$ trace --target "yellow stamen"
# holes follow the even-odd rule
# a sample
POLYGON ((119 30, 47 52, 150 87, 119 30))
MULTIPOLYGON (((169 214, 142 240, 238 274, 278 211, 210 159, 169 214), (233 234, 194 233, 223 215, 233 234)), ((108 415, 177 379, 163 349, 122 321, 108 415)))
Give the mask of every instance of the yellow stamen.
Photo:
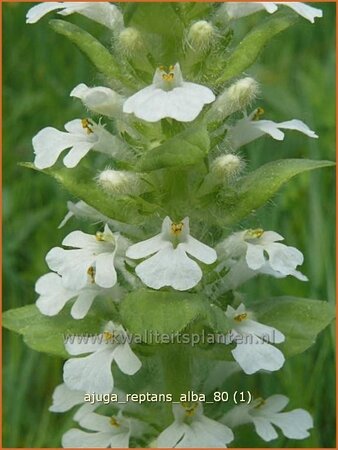
POLYGON ((105 241, 104 233, 102 232, 97 232, 95 236, 98 241, 105 241))
POLYGON ((95 271, 94 267, 90 266, 88 270, 87 269, 87 274, 88 274, 91 280, 91 283, 95 283, 95 271))
POLYGON ((109 341, 113 339, 114 337, 114 333, 112 333, 108 331, 104 331, 103 334, 104 339, 107 341, 109 341))
POLYGON ((162 76, 163 80, 168 81, 172 81, 174 78, 174 73, 170 72, 171 73, 166 73, 162 74, 162 76))
POLYGON ((93 133, 93 131, 90 127, 90 123, 88 119, 87 120, 86 118, 81 120, 82 127, 87 131, 87 134, 89 134, 93 133))
POLYGON ((256 121, 260 119, 260 118, 265 112, 263 108, 259 107, 258 107, 255 112, 253 117, 252 120, 256 121))
POLYGON ((183 222, 179 222, 181 223, 172 223, 171 226, 171 232, 176 236, 180 235, 182 231, 184 226, 183 222))
POLYGON ((259 238, 264 234, 264 230, 260 228, 256 229, 251 229, 247 230, 246 235, 247 238, 259 238))
POLYGON ((198 403, 198 402, 193 403, 187 402, 181 402, 182 406, 185 410, 185 414, 187 417, 191 417, 195 414, 199 404, 198 403))
POLYGON ((247 318, 247 313, 244 313, 240 314, 234 317, 234 320, 238 322, 241 322, 247 318))
POLYGON ((266 403, 264 399, 262 398, 258 398, 257 400, 257 404, 253 407, 256 409, 260 408, 262 406, 266 403))
POLYGON ((120 427, 120 423, 118 422, 114 416, 112 416, 110 420, 110 424, 115 427, 120 427))

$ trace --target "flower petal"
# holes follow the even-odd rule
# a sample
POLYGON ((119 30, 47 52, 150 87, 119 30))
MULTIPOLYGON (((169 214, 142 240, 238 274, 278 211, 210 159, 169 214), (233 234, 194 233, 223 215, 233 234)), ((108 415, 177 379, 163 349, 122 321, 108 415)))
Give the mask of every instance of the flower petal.
POLYGON ((202 262, 206 264, 211 264, 215 262, 217 258, 217 254, 214 249, 201 242, 189 235, 188 234, 187 241, 180 244, 179 245, 183 250, 195 258, 202 262))
POLYGON ((303 439, 309 436, 308 429, 313 428, 313 420, 310 414, 306 411, 302 409, 296 409, 290 412, 280 413, 276 414, 270 418, 271 422, 280 428, 285 436, 290 439, 303 439))
MULTIPOLYGON (((215 97, 211 90, 203 86, 197 85, 193 83, 183 83, 183 85, 175 88, 173 90, 165 92, 165 97, 160 98, 157 100, 162 102, 163 112, 162 116, 173 118, 178 121, 185 122, 193 121, 199 114, 202 110, 205 103, 210 103, 215 100, 215 97)), ((154 103, 154 107, 158 108, 161 106, 154 103)))
POLYGON ((46 127, 38 132, 33 138, 32 140, 35 156, 34 165, 40 169, 44 169, 53 166, 62 152, 67 149, 72 147, 79 141, 78 137, 68 133, 63 132, 51 127, 46 127))
POLYGON ((67 351, 70 355, 79 355, 94 352, 108 347, 107 341, 103 337, 103 333, 98 335, 81 335, 77 336, 75 335, 68 339, 65 343, 65 347, 67 351))
POLYGON ((258 127, 253 124, 257 123, 252 121, 247 117, 239 120, 230 128, 228 132, 228 137, 234 149, 236 149, 249 143, 259 138, 265 134, 265 131, 263 131, 258 127))
POLYGON ((46 261, 51 270, 54 270, 62 276, 62 281, 65 287, 71 290, 77 290, 86 286, 88 277, 87 271, 96 258, 85 250, 67 250, 57 247, 50 250, 46 256, 46 261))
POLYGON ((99 291, 98 290, 90 289, 83 289, 74 303, 71 310, 71 316, 75 319, 81 319, 85 317, 90 309, 95 298, 99 293, 99 291))
POLYGON ((261 237, 257 239, 258 243, 263 246, 268 245, 274 242, 284 240, 284 237, 277 233, 273 231, 264 231, 264 232, 261 237))
POLYGON ((90 413, 83 417, 79 421, 79 423, 82 427, 92 431, 94 431, 111 432, 112 428, 110 424, 110 418, 96 413, 90 413))
POLYGON ((285 5, 289 7, 295 11, 297 13, 306 19, 313 23, 315 22, 315 18, 319 18, 323 17, 323 12, 321 9, 315 8, 311 6, 304 3, 298 2, 276 2, 276 3, 285 5))
POLYGON ((127 257, 133 259, 140 259, 151 255, 161 250, 172 246, 171 243, 163 239, 162 234, 159 234, 151 238, 132 245, 127 249, 126 254, 127 257))
POLYGON ((91 248, 89 249, 95 250, 99 247, 99 243, 95 237, 95 236, 83 232, 78 230, 76 230, 67 235, 62 242, 62 245, 77 248, 86 249, 91 248))
POLYGON ((119 368, 122 372, 128 375, 133 375, 141 368, 142 364, 140 360, 132 350, 128 342, 118 345, 114 351, 114 360, 119 368))
POLYGON ((36 305, 41 313, 48 316, 53 316, 59 313, 70 299, 78 295, 78 291, 69 290, 63 287, 62 280, 60 276, 55 273, 48 273, 39 278, 36 283, 35 288, 36 292, 41 296, 36 300, 36 305))
POLYGON ((302 264, 304 260, 303 254, 297 249, 280 243, 273 243, 266 249, 269 255, 269 262, 272 269, 278 271, 283 275, 287 275, 297 267, 297 266, 302 264))
POLYGON ((91 142, 82 142, 75 144, 64 158, 63 161, 64 165, 68 168, 72 168, 76 167, 83 157, 86 156, 89 151, 94 147, 95 143, 91 142))
POLYGON ((117 280, 117 276, 116 271, 114 265, 114 258, 115 252, 110 253, 102 253, 96 257, 96 262, 95 281, 97 285, 103 288, 111 288, 116 284, 117 280))
POLYGON ((165 90, 155 85, 148 86, 135 94, 124 102, 123 111, 126 113, 134 113, 137 117, 150 122, 155 122, 167 117, 173 118, 179 121, 186 122, 194 120, 201 111, 205 103, 210 103, 214 101, 215 97, 211 90, 206 87, 192 83, 184 83, 180 86, 176 87, 171 90, 165 90))
POLYGON ((123 99, 121 96, 111 89, 106 87, 97 87, 89 88, 86 84, 82 83, 77 86, 71 91, 70 96, 78 98, 83 102, 86 107, 95 112, 101 114, 111 117, 121 114, 122 108, 123 99))
POLYGON ((215 95, 210 88, 207 87, 199 84, 188 82, 183 82, 183 89, 184 87, 186 93, 188 93, 193 96, 200 99, 200 101, 204 104, 209 104, 215 101, 215 95))
POLYGON ((116 31, 123 23, 123 19, 121 14, 118 8, 114 5, 108 2, 66 2, 62 5, 65 5, 63 10, 58 13, 65 16, 72 14, 76 12, 114 31, 116 31))
POLYGON ((280 129, 279 131, 279 124, 269 120, 257 120, 259 121, 255 121, 251 122, 252 126, 265 134, 267 134, 274 138, 276 140, 283 140, 285 135, 284 134, 280 129))
POLYGON ((283 122, 278 124, 279 129, 280 128, 294 130, 298 131, 312 138, 318 138, 318 135, 313 131, 303 122, 299 120, 295 119, 292 120, 283 122))
POLYGON ((100 404, 99 402, 93 403, 87 403, 87 402, 81 406, 77 411, 73 417, 73 420, 78 422, 86 415, 93 412, 94 410, 100 406, 100 404))
POLYGON ((56 387, 54 391, 52 396, 53 402, 51 406, 49 407, 49 411, 59 413, 61 413, 69 410, 76 405, 82 404, 84 401, 84 391, 75 391, 70 389, 63 383, 56 387))
POLYGON ((266 260, 264 254, 264 249, 262 246, 255 244, 247 243, 246 260, 248 267, 253 270, 257 270, 259 269, 265 264, 266 260))
POLYGON ((272 413, 278 413, 284 409, 287 405, 289 401, 288 397, 287 397, 283 395, 272 395, 265 400, 264 404, 261 408, 262 412, 266 413, 269 415, 272 413))
MULTIPOLYGON (((214 420, 212 420, 205 416, 203 416, 197 421, 201 424, 202 428, 206 429, 208 433, 214 438, 216 444, 217 440, 219 444, 223 444, 223 447, 234 439, 233 433, 229 427, 214 420)), ((212 442, 208 446, 213 447, 212 442)))
POLYGON ((183 291, 194 287, 202 279, 202 272, 198 264, 189 258, 179 245, 176 249, 169 247, 164 249, 140 264, 136 268, 136 273, 146 285, 154 289, 159 289, 165 286, 170 286, 177 290, 183 291))
POLYGON ((39 20, 45 15, 52 11, 63 8, 65 6, 60 2, 42 2, 33 7, 28 10, 26 17, 26 23, 32 24, 37 22, 39 20))
POLYGON ((261 438, 267 442, 277 438, 279 436, 274 428, 270 423, 268 419, 261 417, 253 416, 252 420, 254 424, 256 432, 261 438))
POLYGON ((247 16, 264 9, 264 4, 266 3, 258 2, 226 2, 225 5, 225 9, 229 18, 234 19, 236 19, 241 18, 247 16))
POLYGON ((111 440, 111 433, 105 432, 92 433, 88 433, 78 429, 73 428, 66 432, 62 437, 62 448, 108 448, 111 440))
POLYGON ((279 331, 276 328, 266 325, 260 323, 249 319, 246 319, 239 323, 236 329, 239 333, 242 333, 256 336, 272 343, 280 343, 285 341, 285 336, 279 331))
POLYGON ((160 92, 160 89, 152 85, 150 85, 134 94, 125 101, 123 105, 123 112, 126 113, 135 113, 136 109, 141 112, 142 106, 143 105, 147 103, 150 98, 154 95, 156 95, 159 90, 160 92))
POLYGON ((278 8, 276 5, 277 5, 277 3, 267 2, 261 2, 260 4, 265 8, 267 12, 271 14, 272 13, 276 12, 278 8))
POLYGON ((176 421, 160 433, 157 439, 157 448, 176 448, 178 443, 182 438, 184 434, 186 426, 185 424, 176 421))
POLYGON ((84 140, 94 137, 87 133, 85 129, 82 124, 82 120, 80 119, 73 119, 65 124, 64 127, 68 133, 75 135, 77 135, 78 139, 84 140))
POLYGON ((88 392, 94 392, 98 394, 110 393, 113 390, 114 384, 113 378, 111 370, 111 365, 113 357, 112 349, 108 347, 104 350, 98 351, 84 358, 73 358, 68 360, 64 365, 64 372, 63 370, 64 381, 70 389, 81 390, 88 392))
POLYGON ((252 335, 242 337, 250 342, 248 343, 237 343, 236 348, 232 352, 235 359, 246 374, 253 374, 260 370, 275 371, 280 369, 283 365, 285 361, 283 353, 275 347, 255 337, 252 335))

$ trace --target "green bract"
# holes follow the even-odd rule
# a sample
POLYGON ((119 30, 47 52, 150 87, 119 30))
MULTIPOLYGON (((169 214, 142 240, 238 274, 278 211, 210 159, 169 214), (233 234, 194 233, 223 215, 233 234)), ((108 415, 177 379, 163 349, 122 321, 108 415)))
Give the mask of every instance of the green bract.
POLYGON ((282 346, 285 356, 292 356, 303 352, 316 342, 316 337, 325 327, 331 323, 335 316, 335 310, 334 306, 325 301, 313 300, 286 296, 288 297, 282 297, 272 298, 258 304, 253 304, 253 308, 257 315, 258 320, 275 327, 284 333, 286 337, 286 341, 282 346))

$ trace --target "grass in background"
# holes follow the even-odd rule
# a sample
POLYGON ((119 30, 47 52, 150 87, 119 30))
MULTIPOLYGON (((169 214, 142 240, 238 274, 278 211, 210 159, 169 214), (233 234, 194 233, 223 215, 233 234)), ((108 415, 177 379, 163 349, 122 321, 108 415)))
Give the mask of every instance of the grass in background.
MULTIPOLYGON (((4 57, 3 92, 4 101, 3 164, 4 179, 3 194, 4 216, 4 310, 35 302, 34 285, 37 278, 48 271, 43 257, 52 246, 60 245, 62 238, 75 226, 75 222, 60 231, 57 226, 66 212, 65 203, 70 197, 48 177, 17 166, 18 161, 32 161, 31 137, 41 128, 50 125, 61 129, 68 120, 83 116, 83 109, 79 103, 69 98, 69 91, 80 82, 90 85, 98 82, 91 66, 75 47, 49 29, 47 18, 35 25, 25 25, 25 15, 31 4, 8 3, 3 5, 3 53, 4 57)), ((289 131, 283 144, 264 137, 241 151, 251 169, 279 157, 302 157, 318 159, 334 159, 335 55, 335 4, 321 3, 319 7, 324 8, 324 18, 313 25, 304 20, 272 41, 250 73, 255 75, 262 85, 261 105, 266 111, 266 118, 281 121, 295 118, 302 119, 320 135, 319 141, 289 131)), ((302 269, 311 279, 308 284, 290 278, 279 280, 261 277, 247 284, 244 289, 249 299, 288 294, 334 301, 334 253, 334 172, 331 168, 314 173, 302 175, 295 179, 263 210, 243 225, 273 229, 285 236, 288 245, 294 245, 304 251, 305 263, 302 269)), ((26 347, 20 336, 5 331, 3 356, 4 398, 3 447, 60 447, 60 435, 71 427, 71 414, 56 415, 48 412, 54 387, 62 381, 62 363, 59 359, 35 352, 26 347)), ((253 377, 256 388, 264 395, 279 393, 288 395, 291 399, 290 408, 307 408, 314 415, 315 427, 309 439, 301 441, 281 439, 269 443, 269 447, 335 447, 335 412, 334 327, 323 332, 315 346, 300 356, 290 359, 280 372, 253 377)), ((265 446, 249 429, 238 444, 244 447, 265 446)), ((83 23, 100 37, 104 29, 76 16, 69 20, 83 23)), ((257 16, 248 20, 257 21, 257 16)))

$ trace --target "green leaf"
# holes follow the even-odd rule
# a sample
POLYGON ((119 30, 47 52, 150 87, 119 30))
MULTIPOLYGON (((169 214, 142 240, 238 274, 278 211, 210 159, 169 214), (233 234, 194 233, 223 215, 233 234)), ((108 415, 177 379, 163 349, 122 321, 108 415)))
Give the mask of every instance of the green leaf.
POLYGON ((219 77, 215 82, 216 85, 221 84, 240 74, 251 66, 255 61, 266 44, 277 34, 295 23, 298 18, 296 14, 292 12, 279 11, 261 23, 248 34, 244 38, 227 58, 224 66, 219 77))
POLYGON ((137 170, 142 171, 150 171, 170 167, 185 166, 195 164, 201 161, 205 157, 209 150, 210 142, 208 133, 206 128, 200 125, 199 127, 189 128, 169 139, 163 144, 150 150, 142 156, 137 165, 137 170))
POLYGON ((285 159, 270 162, 260 167, 256 170, 243 177, 233 186, 231 191, 225 191, 223 195, 219 192, 216 210, 212 215, 219 216, 223 224, 232 224, 242 219, 252 212, 266 203, 280 188, 283 184, 296 175, 303 172, 315 169, 334 166, 334 163, 330 161, 321 161, 302 159, 285 159))
POLYGON ((94 309, 82 320, 74 320, 70 315, 70 305, 66 306, 57 316, 52 317, 48 317, 41 314, 35 305, 30 305, 6 311, 3 315, 3 327, 23 335, 24 341, 29 347, 37 351, 63 357, 67 357, 68 355, 64 347, 64 340, 67 336, 96 334, 100 332, 104 323, 108 322, 114 311, 108 307, 104 307, 101 302, 100 308, 94 309))
POLYGON ((272 298, 266 301, 252 305, 254 311, 257 319, 260 322, 274 327, 283 333, 286 338, 285 342, 278 347, 282 350, 285 356, 292 356, 303 352, 315 343, 317 335, 326 327, 330 324, 335 317, 335 308, 329 303, 325 301, 313 300, 286 296, 284 297, 272 298))
MULTIPOLYGON (((144 222, 144 216, 155 213, 158 207, 144 200, 140 197, 132 197, 124 195, 114 196, 108 194, 100 188, 94 179, 96 174, 94 171, 83 167, 77 166, 76 168, 70 169, 63 168, 59 169, 55 168, 49 168, 40 171, 56 179, 69 193, 82 200, 109 218, 123 222, 133 224, 139 224, 144 222)), ((33 164, 29 163, 22 163, 23 166, 37 170, 33 164)))
POLYGON ((130 3, 125 7, 124 16, 125 26, 134 27, 140 30, 144 38, 147 42, 147 46, 154 59, 155 64, 173 65, 178 61, 182 52, 182 41, 184 29, 184 25, 181 20, 180 13, 180 9, 178 5, 174 3, 158 3, 154 2, 146 3, 143 2, 139 3, 130 3))
POLYGON ((110 80, 115 79, 120 81, 124 84, 133 87, 133 85, 130 85, 130 81, 124 77, 118 63, 112 54, 96 39, 86 31, 71 23, 61 20, 54 19, 49 22, 50 25, 54 31, 66 37, 72 42, 79 47, 79 48, 89 59, 100 72, 110 80))
POLYGON ((177 11, 175 3, 160 3, 152 2, 150 3, 129 3, 126 7, 124 13, 125 26, 134 26, 140 29, 153 34, 154 33, 168 38, 179 39, 179 37, 183 32, 183 25, 179 17, 179 7, 177 11))
MULTIPOLYGON (((142 340, 147 343, 156 344, 156 334, 173 336, 171 335, 187 329, 187 327, 199 321, 200 325, 206 325, 219 331, 220 328, 225 333, 228 329, 226 320, 222 321, 219 312, 225 317, 223 312, 216 307, 211 308, 209 302, 203 297, 197 294, 173 291, 154 291, 146 289, 141 289, 127 295, 121 305, 120 312, 122 322, 129 331, 135 335, 141 336, 142 340)), ((188 331, 193 332, 200 332, 200 326, 194 327, 188 331)))

